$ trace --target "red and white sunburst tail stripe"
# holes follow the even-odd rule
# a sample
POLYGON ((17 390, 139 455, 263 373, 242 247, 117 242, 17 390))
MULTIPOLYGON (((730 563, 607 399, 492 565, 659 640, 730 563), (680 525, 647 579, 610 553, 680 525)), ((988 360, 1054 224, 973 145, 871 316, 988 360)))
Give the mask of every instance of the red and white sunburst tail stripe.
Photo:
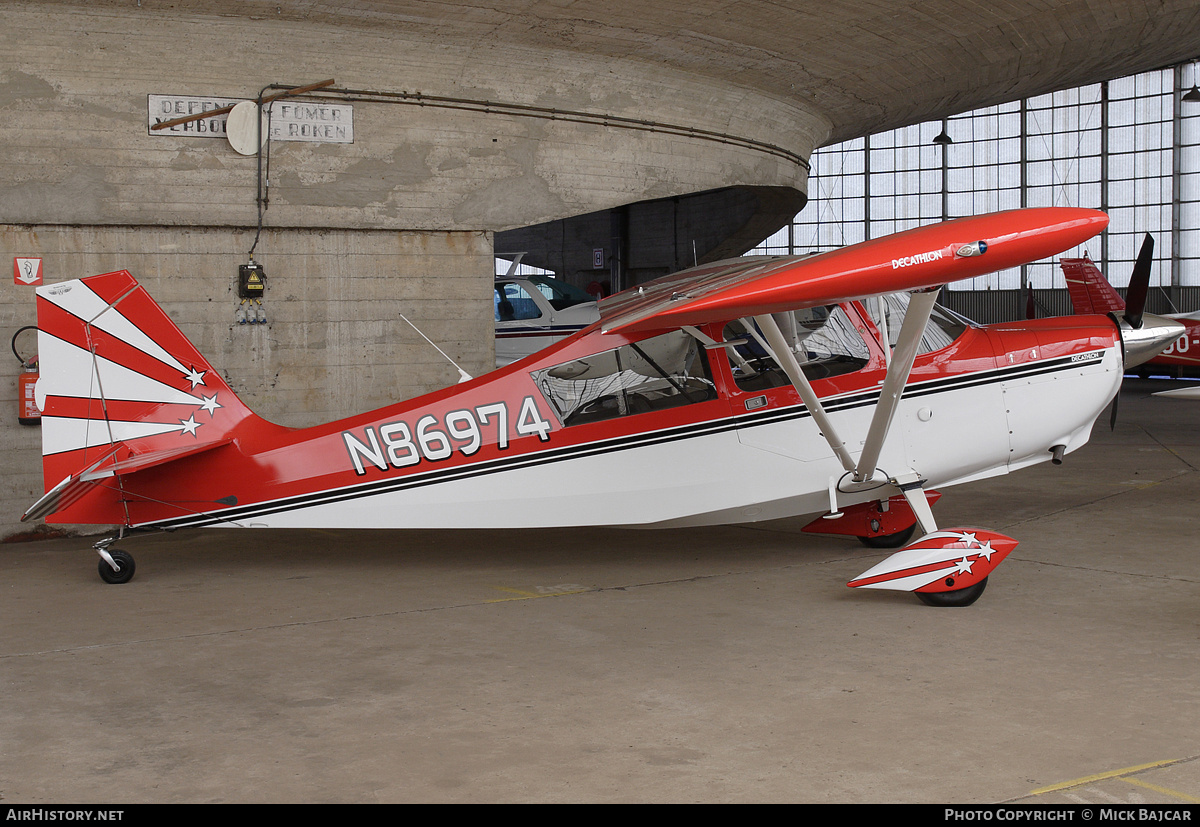
POLYGON ((973 528, 951 528, 930 533, 911 543, 848 583, 848 587, 882 589, 927 593, 955 591, 973 586, 987 577, 1018 543, 1012 538, 989 530, 973 528))
POLYGON ((241 421, 254 416, 164 312, 126 270, 37 288, 40 376, 36 391, 42 416, 43 465, 47 493, 58 487, 61 493, 40 503, 40 515, 54 514, 54 522, 121 523, 126 519, 111 478, 127 471, 231 441, 231 433, 241 421))

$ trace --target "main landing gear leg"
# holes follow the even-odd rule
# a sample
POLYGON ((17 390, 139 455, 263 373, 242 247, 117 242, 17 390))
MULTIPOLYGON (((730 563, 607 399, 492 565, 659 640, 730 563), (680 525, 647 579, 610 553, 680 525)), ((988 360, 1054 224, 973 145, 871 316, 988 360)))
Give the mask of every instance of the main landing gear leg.
POLYGON ((922 534, 930 534, 938 530, 930 505, 923 486, 923 481, 915 474, 896 479, 897 484, 916 517, 918 525, 922 534))

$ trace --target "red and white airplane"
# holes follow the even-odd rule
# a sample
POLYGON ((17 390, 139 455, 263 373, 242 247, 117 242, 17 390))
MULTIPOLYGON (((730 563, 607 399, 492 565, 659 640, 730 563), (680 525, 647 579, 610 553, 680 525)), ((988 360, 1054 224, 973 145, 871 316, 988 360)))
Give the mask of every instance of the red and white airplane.
MULTIPOLYGON (((858 536, 871 546, 902 546, 919 524, 920 537, 848 585, 913 591, 933 605, 969 605, 1017 541, 983 529, 939 529, 929 506, 939 489, 1053 460, 1086 444, 1095 418, 1119 390, 1123 369, 1178 337, 1179 324, 1147 316, 1140 325, 1091 315, 977 326, 934 306, 941 285, 1055 255, 1090 238, 1108 224, 1103 212, 1049 207, 958 219, 810 257, 746 258, 692 268, 604 299, 600 322, 526 359, 459 385, 330 424, 297 430, 273 424, 253 414, 126 271, 45 286, 37 290, 44 466, 47 493, 24 516, 64 523, 118 524, 124 530, 198 527, 478 528, 595 525, 666 527, 744 522, 813 514, 812 530, 858 536)), ((109 538, 98 543, 100 575, 108 582, 129 581, 135 561, 109 538)))
MULTIPOLYGON (((1125 313, 1126 303, 1086 254, 1083 258, 1065 258, 1060 260, 1073 308, 1076 314, 1096 313, 1101 314, 1115 313, 1119 315, 1125 313)), ((1189 313, 1168 314, 1164 317, 1178 321, 1183 327, 1182 333, 1160 353, 1147 362, 1152 365, 1195 368, 1200 366, 1200 310, 1189 313)), ((1152 251, 1152 242, 1148 242, 1152 251)))

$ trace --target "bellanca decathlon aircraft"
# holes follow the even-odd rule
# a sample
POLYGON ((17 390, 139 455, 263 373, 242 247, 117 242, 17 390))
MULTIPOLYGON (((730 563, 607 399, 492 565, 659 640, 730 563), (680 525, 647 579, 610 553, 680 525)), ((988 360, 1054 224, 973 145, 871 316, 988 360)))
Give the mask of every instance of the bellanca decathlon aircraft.
MULTIPOLYGON (((600 302, 600 322, 523 360, 456 386, 322 426, 292 430, 253 415, 127 271, 44 286, 37 290, 45 494, 23 518, 122 526, 120 530, 200 527, 491 528, 601 525, 670 528, 813 515, 810 531, 857 536, 870 546, 903 548, 847 584, 853 587, 914 591, 930 605, 969 605, 1017 541, 983 528, 938 528, 930 507, 940 489, 1060 458, 1085 444, 1096 417, 1119 390, 1124 369, 1153 355, 1179 335, 1179 324, 1149 316, 1078 316, 976 326, 934 305, 941 285, 1056 255, 1085 241, 1107 226, 1103 212, 1046 207, 959 219, 808 257, 746 258, 699 266, 619 293, 600 302)), ((133 557, 112 547, 116 537, 96 543, 104 581, 124 583, 134 575, 133 557)))

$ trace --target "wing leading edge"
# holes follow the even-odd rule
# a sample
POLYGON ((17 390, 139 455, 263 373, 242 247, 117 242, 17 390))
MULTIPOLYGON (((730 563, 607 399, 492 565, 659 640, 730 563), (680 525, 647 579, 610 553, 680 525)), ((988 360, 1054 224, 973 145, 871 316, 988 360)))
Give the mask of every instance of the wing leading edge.
POLYGON ((628 333, 661 330, 829 304, 888 293, 926 289, 1020 265, 1060 253, 1083 242, 1102 231, 1109 224, 1106 214, 1091 209, 1054 207, 1016 210, 952 220, 895 234, 815 256, 735 259, 689 269, 613 296, 599 303, 604 331, 628 333))

